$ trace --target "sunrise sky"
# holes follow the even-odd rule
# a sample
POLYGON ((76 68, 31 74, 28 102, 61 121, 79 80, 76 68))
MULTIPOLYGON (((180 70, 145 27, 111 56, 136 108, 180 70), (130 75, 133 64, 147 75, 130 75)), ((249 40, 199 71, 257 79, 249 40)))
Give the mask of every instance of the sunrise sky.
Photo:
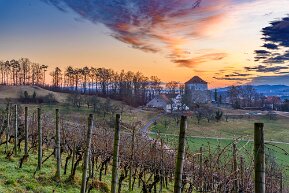
POLYGON ((90 66, 111 68, 117 71, 123 70, 142 71, 146 76, 156 75, 163 81, 169 81, 174 80, 184 82, 193 76, 198 75, 210 83, 210 88, 246 83, 265 84, 289 84, 289 72, 288 67, 289 53, 288 49, 289 19, 289 0, 166 0, 9 0, 0 0, 0 60, 8 60, 15 58, 28 57, 33 61, 48 65, 52 68, 57 66, 63 68, 69 65, 77 67, 90 66), (271 24, 274 20, 280 22, 271 24))

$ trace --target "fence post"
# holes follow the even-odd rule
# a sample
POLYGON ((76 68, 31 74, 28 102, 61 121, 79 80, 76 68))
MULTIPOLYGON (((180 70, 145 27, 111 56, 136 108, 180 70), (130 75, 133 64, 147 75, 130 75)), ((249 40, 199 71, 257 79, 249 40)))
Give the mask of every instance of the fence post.
POLYGON ((88 165, 90 149, 91 145, 91 140, 93 124, 93 116, 91 113, 88 118, 88 126, 87 135, 85 151, 84 160, 83 169, 82 180, 81 189, 81 193, 85 193, 86 191, 87 174, 88 165))
POLYGON ((185 151, 185 134, 187 126, 187 118, 186 116, 182 116, 181 119, 180 128, 179 139, 179 143, 178 148, 176 165, 175 172, 174 192, 175 193, 181 193, 182 189, 182 180, 183 170, 185 151))
POLYGON ((76 146, 75 142, 73 142, 73 146, 72 155, 71 170, 70 173, 72 174, 73 173, 74 163, 75 158, 76 146))
POLYGON ((25 144, 24 151, 25 155, 28 155, 28 108, 26 105, 25 110, 24 121, 25 137, 25 144))
POLYGON ((56 180, 59 181, 60 181, 61 175, 61 144, 60 140, 61 140, 60 136, 59 119, 59 109, 56 109, 56 153, 57 163, 56 180))
POLYGON ((203 147, 200 147, 199 162, 199 191, 202 192, 203 190, 203 147))
POLYGON ((135 134, 135 128, 133 128, 132 134, 131 149, 131 158, 130 163, 129 178, 129 191, 132 191, 132 166, 134 155, 134 150, 135 134))
POLYGON ((280 173, 280 193, 284 192, 283 191, 283 179, 282 170, 280 173))
POLYGON ((160 187, 159 192, 162 192, 162 190, 164 186, 164 165, 163 167, 164 163, 164 153, 163 155, 164 149, 164 145, 162 137, 160 140, 161 144, 161 160, 160 167, 161 165, 160 172, 160 177, 161 175, 160 183, 160 187))
POLYGON ((16 157, 17 155, 17 151, 18 135, 18 109, 17 104, 15 105, 14 118, 15 123, 14 128, 15 126, 14 130, 15 128, 14 133, 14 152, 16 157))
POLYGON ((241 191, 244 191, 244 159, 242 156, 240 159, 240 186, 239 184, 241 191))
POLYGON ((115 129, 114 142, 113 160, 112 171, 112 178, 111 189, 111 193, 115 193, 117 192, 118 174, 118 170, 119 152, 119 148, 120 130, 120 114, 117 114, 116 117, 115 129))
POLYGON ((38 170, 40 170, 42 166, 42 131, 41 116, 41 110, 39 107, 37 110, 38 129, 38 170))
POLYGON ((234 193, 238 193, 238 176, 237 171, 238 173, 237 162, 237 148, 235 143, 233 143, 233 170, 234 176, 233 191, 234 193))
POLYGON ((255 176, 255 193, 265 193, 265 160, 264 141, 264 133, 263 129, 264 125, 263 123, 255 123, 254 128, 254 156, 255 176))
POLYGON ((10 131, 10 103, 8 103, 7 108, 7 121, 6 136, 6 140, 5 153, 6 153, 8 152, 9 140, 10 135, 9 137, 10 131))

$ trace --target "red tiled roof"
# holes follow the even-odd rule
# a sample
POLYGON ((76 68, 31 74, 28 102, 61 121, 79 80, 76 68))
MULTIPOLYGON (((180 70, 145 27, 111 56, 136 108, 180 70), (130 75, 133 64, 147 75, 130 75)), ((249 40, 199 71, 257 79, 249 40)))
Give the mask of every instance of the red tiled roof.
POLYGON ((190 79, 190 80, 185 83, 186 84, 197 84, 195 83, 200 84, 207 84, 207 82, 202 79, 198 76, 194 76, 194 77, 190 79))

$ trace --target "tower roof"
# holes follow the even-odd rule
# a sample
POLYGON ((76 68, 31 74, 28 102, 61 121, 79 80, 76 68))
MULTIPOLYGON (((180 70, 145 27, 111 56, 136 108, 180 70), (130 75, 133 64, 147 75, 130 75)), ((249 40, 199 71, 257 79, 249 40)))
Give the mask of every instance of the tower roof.
POLYGON ((198 76, 194 76, 194 77, 190 79, 190 80, 185 83, 186 84, 207 84, 207 82, 202 79, 198 76))

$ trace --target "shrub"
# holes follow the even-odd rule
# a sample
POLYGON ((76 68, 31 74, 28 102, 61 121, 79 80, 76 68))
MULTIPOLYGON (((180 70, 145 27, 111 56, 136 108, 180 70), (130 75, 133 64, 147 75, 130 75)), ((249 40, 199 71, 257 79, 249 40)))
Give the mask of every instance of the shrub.
POLYGON ((215 117, 215 118, 217 122, 221 120, 223 115, 223 112, 219 110, 217 112, 216 110, 215 117))
POLYGON ((57 101, 55 97, 52 93, 49 93, 49 94, 43 97, 43 101, 44 103, 53 104, 57 103, 57 101))

